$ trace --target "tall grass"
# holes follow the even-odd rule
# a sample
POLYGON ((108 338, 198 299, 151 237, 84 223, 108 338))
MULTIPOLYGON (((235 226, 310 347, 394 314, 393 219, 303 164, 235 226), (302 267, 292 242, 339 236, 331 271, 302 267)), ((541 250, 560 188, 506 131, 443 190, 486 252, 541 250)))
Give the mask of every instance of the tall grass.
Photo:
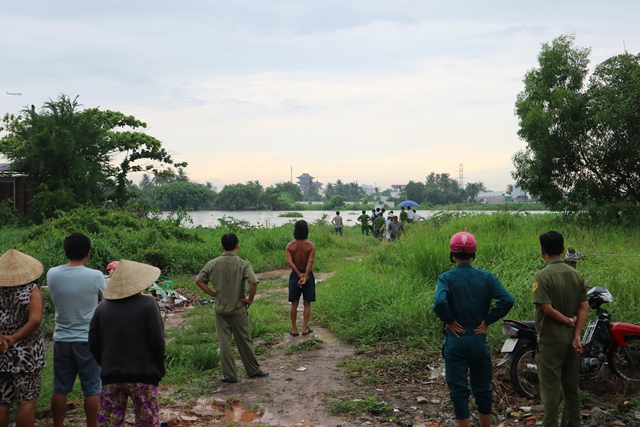
MULTIPOLYGON (((478 254, 473 266, 491 271, 515 297, 516 302, 508 317, 533 320, 535 312, 531 292, 534 273, 544 265, 540 252, 538 235, 552 229, 563 233, 566 247, 573 247, 587 256, 579 262, 578 269, 584 276, 588 284, 608 287, 614 296, 615 302, 608 307, 616 320, 636 323, 640 321, 640 312, 636 309, 640 294, 638 287, 640 244, 634 237, 638 230, 608 226, 583 224, 578 220, 557 215, 517 215, 505 213, 497 213, 490 215, 446 215, 424 223, 409 224, 406 239, 372 248, 364 263, 350 265, 325 282, 318 297, 317 307, 328 324, 340 337, 356 343, 395 342, 435 349, 441 345, 442 324, 431 309, 438 274, 453 267, 449 260, 448 242, 451 235, 458 231, 472 232, 478 240, 478 254)), ((495 347, 503 340, 499 327, 490 327, 489 342, 495 347)))
MULTIPOLYGON (((640 292, 638 288, 640 246, 637 227, 593 224, 574 218, 551 214, 529 215, 503 213, 485 214, 443 213, 429 220, 407 225, 407 237, 392 243, 380 242, 369 236, 361 235, 359 225, 345 228, 343 237, 336 235, 332 226, 322 223, 310 224, 310 239, 317 245, 315 272, 335 272, 334 276, 317 284, 318 301, 313 305, 312 320, 329 326, 337 336, 354 343, 394 343, 437 352, 441 345, 442 325, 431 310, 437 275, 453 266, 449 261, 448 242, 451 235, 462 230, 472 232, 478 240, 478 256, 472 265, 493 272, 514 296, 516 303, 508 317, 533 320, 535 310, 530 298, 533 275, 544 263, 540 256, 538 235, 553 228, 564 234, 566 247, 573 247, 587 256, 577 265, 589 284, 608 287, 616 300, 607 307, 614 315, 614 320, 640 323, 640 292)), ((0 229, 0 252, 14 247, 39 259, 46 269, 66 262, 62 246, 64 237, 75 230, 91 236, 93 247, 89 267, 102 269, 112 260, 123 258, 150 263, 163 269, 163 274, 177 278, 179 286, 190 286, 193 277, 208 260, 221 254, 220 239, 225 232, 237 232, 240 242, 239 255, 250 260, 256 272, 286 268, 284 248, 292 238, 293 224, 270 229, 243 227, 230 222, 215 228, 182 228, 176 221, 143 218, 118 211, 79 209, 38 226, 0 229)), ((201 390, 218 374, 219 361, 212 307, 203 305, 194 310, 185 329, 167 332, 168 374, 162 384, 201 390)), ((283 291, 255 301, 249 312, 253 335, 262 342, 268 342, 288 330, 288 310, 281 306, 286 285, 282 283, 283 291)), ((39 410, 48 407, 50 397, 51 363, 44 372, 43 391, 38 403, 39 410)), ((498 349, 503 337, 495 324, 489 330, 489 344, 498 349)), ((45 291, 46 321, 50 326, 53 310, 45 291)))

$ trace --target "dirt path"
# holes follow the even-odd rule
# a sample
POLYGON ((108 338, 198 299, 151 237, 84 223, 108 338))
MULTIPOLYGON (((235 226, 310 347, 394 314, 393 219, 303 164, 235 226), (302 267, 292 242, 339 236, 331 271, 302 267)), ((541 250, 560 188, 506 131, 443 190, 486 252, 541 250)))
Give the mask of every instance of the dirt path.
MULTIPOLYGON (((262 369, 270 373, 269 377, 257 379, 241 378, 234 384, 220 383, 211 396, 204 396, 182 408, 163 408, 164 419, 172 426, 193 425, 213 425, 220 422, 235 423, 235 425, 305 426, 322 427, 350 425, 344 419, 330 415, 326 409, 325 393, 341 391, 345 388, 343 375, 337 366, 341 358, 353 356, 354 348, 338 340, 328 331, 314 324, 312 334, 294 337, 288 334, 278 337, 268 345, 264 346, 266 353, 259 356, 262 369)), ((260 282, 271 281, 282 282, 285 289, 290 270, 277 270, 258 274, 260 282)), ((258 298, 264 297, 270 293, 282 291, 282 287, 259 290, 258 298)), ((184 320, 177 318, 167 322, 169 328, 184 320)), ((320 282, 331 275, 319 273, 316 277, 320 282)), ((298 323, 302 324, 302 303, 298 310, 298 323)), ((282 300, 282 310, 288 310, 289 302, 282 300)))

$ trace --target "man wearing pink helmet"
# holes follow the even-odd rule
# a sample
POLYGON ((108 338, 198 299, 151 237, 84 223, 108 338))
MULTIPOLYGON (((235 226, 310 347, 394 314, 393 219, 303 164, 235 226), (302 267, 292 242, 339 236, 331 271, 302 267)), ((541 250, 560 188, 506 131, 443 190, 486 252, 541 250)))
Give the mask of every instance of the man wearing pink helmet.
POLYGON ((513 305, 514 299, 494 275, 484 270, 473 267, 471 263, 475 258, 477 244, 474 236, 466 232, 460 232, 453 235, 450 241, 450 260, 455 263, 455 268, 439 275, 435 295, 434 311, 444 323, 444 333, 443 356, 445 360, 446 377, 458 427, 470 427, 469 397, 472 392, 478 408, 480 427, 489 427, 491 420, 492 394, 491 382, 492 378, 492 365, 490 353, 486 340, 487 327, 507 314, 513 305), (493 299, 498 300, 492 309, 491 305, 493 299), (468 375, 471 383, 471 391, 469 387, 468 375))

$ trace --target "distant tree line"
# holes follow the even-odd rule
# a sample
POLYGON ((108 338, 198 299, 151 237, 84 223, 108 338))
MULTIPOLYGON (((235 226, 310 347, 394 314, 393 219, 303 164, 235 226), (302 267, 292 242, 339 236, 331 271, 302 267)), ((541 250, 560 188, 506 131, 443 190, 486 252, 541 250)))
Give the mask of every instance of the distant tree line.
POLYGON ((410 181, 406 186, 402 192, 402 197, 420 204, 427 203, 431 205, 444 205, 456 203, 465 203, 474 200, 481 191, 486 191, 484 183, 480 182, 467 183, 463 189, 456 180, 451 178, 449 173, 444 173, 440 174, 433 172, 426 177, 425 183, 410 181))

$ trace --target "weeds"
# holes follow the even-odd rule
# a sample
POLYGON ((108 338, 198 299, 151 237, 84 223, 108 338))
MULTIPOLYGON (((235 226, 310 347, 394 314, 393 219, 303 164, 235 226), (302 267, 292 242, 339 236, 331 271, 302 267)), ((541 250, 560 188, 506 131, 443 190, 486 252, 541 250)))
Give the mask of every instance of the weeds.
POLYGON ((315 337, 309 340, 301 343, 295 343, 290 345, 285 349, 284 354, 289 355, 306 351, 315 350, 319 348, 321 344, 315 337))
POLYGON ((330 412, 337 415, 356 415, 362 413, 369 413, 375 415, 386 413, 391 410, 390 406, 385 402, 371 396, 367 396, 362 399, 358 398, 350 400, 343 400, 335 402, 330 402, 327 406, 330 412))

